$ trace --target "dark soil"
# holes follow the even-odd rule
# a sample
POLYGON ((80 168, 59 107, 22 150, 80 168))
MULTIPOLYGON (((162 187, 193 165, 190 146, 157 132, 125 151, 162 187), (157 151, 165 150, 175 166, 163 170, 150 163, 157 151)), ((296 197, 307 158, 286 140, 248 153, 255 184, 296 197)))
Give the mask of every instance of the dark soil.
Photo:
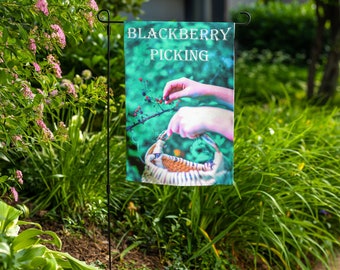
MULTIPOLYGON (((100 228, 92 226, 85 228, 80 231, 76 231, 73 229, 69 230, 62 224, 55 221, 47 220, 43 218, 35 218, 31 221, 39 223, 44 231, 49 230, 55 232, 61 240, 63 245, 61 251, 66 252, 76 258, 89 264, 97 266, 100 269, 108 269, 113 270, 120 269, 144 269, 142 270, 151 269, 162 269, 160 258, 156 255, 147 255, 137 249, 133 249, 127 253, 121 261, 120 257, 121 251, 128 247, 120 244, 120 249, 116 249, 117 245, 117 241, 111 237, 111 269, 109 266, 109 246, 108 235, 100 228)), ((49 245, 48 248, 56 250, 56 248, 49 245)), ((21 226, 22 230, 27 226, 21 226)))

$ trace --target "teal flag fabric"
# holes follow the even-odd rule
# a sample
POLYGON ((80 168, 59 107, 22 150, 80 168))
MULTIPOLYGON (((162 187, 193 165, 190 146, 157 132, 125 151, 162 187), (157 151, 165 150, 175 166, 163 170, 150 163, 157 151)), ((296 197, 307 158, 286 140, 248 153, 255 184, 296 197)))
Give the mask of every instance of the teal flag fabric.
POLYGON ((233 183, 234 147, 234 44, 235 24, 228 22, 172 22, 150 21, 126 21, 124 25, 126 96, 127 180, 155 184, 182 186, 196 186, 229 185, 233 183))

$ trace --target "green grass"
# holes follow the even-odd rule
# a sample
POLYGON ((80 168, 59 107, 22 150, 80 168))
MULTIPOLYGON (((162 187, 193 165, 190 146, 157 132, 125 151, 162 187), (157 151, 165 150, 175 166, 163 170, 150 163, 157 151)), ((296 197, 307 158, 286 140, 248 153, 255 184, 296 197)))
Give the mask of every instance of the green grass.
POLYGON ((328 108, 293 106, 286 99, 282 104, 250 105, 238 110, 236 121, 235 160, 235 186, 184 188, 167 187, 147 185, 140 186, 127 184, 125 188, 113 190, 112 197, 130 194, 121 208, 125 213, 120 225, 148 245, 160 249, 162 254, 174 264, 173 269, 180 266, 192 269, 209 269, 246 264, 251 270, 257 265, 266 265, 275 269, 310 269, 315 261, 326 263, 325 259, 332 255, 335 247, 339 246, 340 196, 340 174, 338 168, 340 138, 339 133, 339 111, 335 108, 328 108), (134 203, 136 210, 133 214, 127 208, 130 201, 134 203))
POLYGON ((240 63, 236 79, 240 84, 235 109, 236 114, 235 133, 235 185, 191 188, 146 185, 124 182, 119 178, 113 179, 114 188, 111 199, 114 203, 113 214, 117 226, 115 231, 117 236, 121 234, 120 242, 132 242, 139 241, 138 248, 151 252, 159 252, 168 269, 266 269, 310 269, 318 261, 327 266, 327 260, 339 246, 340 196, 340 175, 338 163, 340 156, 339 109, 335 106, 316 107, 308 105, 304 99, 304 91, 306 71, 298 67, 288 67, 280 63, 260 64, 255 70, 240 63), (242 72, 248 69, 247 77, 242 72))
MULTIPOLYGON (((335 235, 338 235, 340 182, 338 167, 339 154, 339 113, 338 109, 292 106, 286 99, 283 104, 268 104, 264 106, 245 106, 240 112, 237 123, 235 149, 235 174, 237 187, 240 199, 236 193, 232 198, 228 197, 228 205, 232 212, 234 217, 240 219, 236 234, 235 241, 241 242, 257 255, 258 259, 271 266, 277 266, 281 269, 296 269, 297 265, 304 269, 310 269, 309 258, 313 257, 321 260, 328 257, 333 243, 339 245, 335 235), (267 253, 268 257, 264 257, 263 253, 267 253)), ((228 241, 233 238, 229 236, 228 241)))

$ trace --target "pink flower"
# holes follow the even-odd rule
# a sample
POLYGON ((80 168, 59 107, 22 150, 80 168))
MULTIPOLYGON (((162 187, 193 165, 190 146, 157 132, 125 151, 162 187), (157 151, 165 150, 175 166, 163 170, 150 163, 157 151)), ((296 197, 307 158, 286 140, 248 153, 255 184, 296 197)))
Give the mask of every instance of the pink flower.
POLYGON ((18 193, 15 188, 16 187, 10 187, 11 192, 13 196, 15 202, 17 202, 19 197, 18 193))
POLYGON ((46 0, 38 0, 35 5, 36 8, 41 11, 47 16, 49 13, 48 8, 48 4, 46 0))
POLYGON ((39 94, 44 95, 44 93, 41 89, 37 88, 36 90, 37 90, 39 94))
POLYGON ((59 25, 55 24, 52 24, 51 27, 55 32, 51 35, 52 38, 57 39, 58 42, 62 49, 65 48, 66 44, 66 40, 65 35, 62 29, 59 25))
POLYGON ((32 63, 35 69, 35 71, 39 73, 41 70, 41 69, 38 63, 34 62, 32 63))
POLYGON ((34 95, 35 96, 28 85, 27 84, 23 84, 22 87, 23 87, 22 89, 24 97, 27 98, 32 99, 30 100, 34 99, 34 95))
POLYGON ((99 9, 97 4, 95 0, 90 0, 89 3, 90 8, 96 11, 98 11, 98 9, 99 9))
POLYGON ((85 13, 84 15, 85 17, 89 23, 90 27, 93 28, 94 22, 94 17, 92 11, 88 13, 85 13))
POLYGON ((22 136, 20 135, 14 135, 12 138, 14 142, 22 141, 22 136))
POLYGON ((39 116, 42 117, 43 115, 44 105, 45 104, 41 103, 35 107, 34 110, 35 111, 36 111, 39 116))
POLYGON ((55 74, 57 78, 62 78, 62 73, 61 69, 59 65, 59 63, 54 63, 53 66, 53 68, 55 72, 55 74))
POLYGON ((58 94, 58 90, 54 89, 56 90, 54 90, 49 93, 51 97, 57 96, 58 94))
POLYGON ((18 170, 16 170, 16 178, 19 179, 23 178, 23 176, 22 171, 18 170))
POLYGON ((49 35, 49 34, 45 32, 44 35, 45 40, 45 44, 43 45, 45 45, 45 49, 49 51, 52 51, 53 50, 53 46, 51 42, 51 35, 49 35))
POLYGON ((36 119, 36 122, 42 129, 45 137, 52 140, 54 139, 54 136, 50 129, 48 128, 42 119, 38 119, 37 121, 36 119))
POLYGON ((66 88, 68 93, 72 95, 76 98, 77 96, 77 92, 76 94, 75 88, 72 82, 68 80, 63 80, 61 86, 66 88))
POLYGON ((36 46, 35 40, 32 38, 30 39, 29 40, 29 48, 35 55, 37 47, 36 46))
POLYGON ((39 125, 37 126, 39 126, 43 129, 47 129, 47 127, 43 120, 39 119, 35 122, 39 125))
POLYGON ((16 178, 20 184, 23 184, 23 176, 22 171, 18 170, 16 170, 16 178))
POLYGON ((52 67, 57 78, 61 78, 62 77, 62 73, 59 63, 59 61, 55 59, 53 55, 52 56, 51 54, 47 56, 47 60, 48 62, 52 67))
POLYGON ((19 76, 18 75, 17 73, 11 73, 12 77, 16 80, 17 80, 19 76))

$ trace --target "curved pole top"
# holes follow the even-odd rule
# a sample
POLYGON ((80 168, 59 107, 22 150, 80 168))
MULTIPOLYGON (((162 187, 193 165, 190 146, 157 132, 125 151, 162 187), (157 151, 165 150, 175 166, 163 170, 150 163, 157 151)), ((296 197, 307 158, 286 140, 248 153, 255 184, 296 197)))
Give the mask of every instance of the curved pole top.
POLYGON ((241 11, 240 14, 245 15, 246 15, 248 20, 245 22, 237 22, 234 24, 239 25, 249 25, 251 21, 251 16, 249 12, 245 11, 241 11))
POLYGON ((105 9, 101 10, 97 13, 97 17, 100 22, 109 24, 112 23, 124 23, 124 21, 111 21, 110 18, 110 14, 109 10, 105 9), (103 14, 106 13, 106 15, 103 14))

